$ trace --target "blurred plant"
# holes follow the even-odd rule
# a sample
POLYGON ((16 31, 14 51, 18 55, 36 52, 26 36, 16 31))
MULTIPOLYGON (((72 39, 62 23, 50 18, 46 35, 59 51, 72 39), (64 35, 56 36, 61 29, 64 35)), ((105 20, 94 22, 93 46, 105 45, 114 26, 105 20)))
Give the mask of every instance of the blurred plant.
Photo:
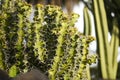
POLYGON ((109 44, 108 37, 108 25, 107 20, 106 13, 104 5, 104 0, 95 0, 93 1, 94 9, 94 15, 95 21, 96 27, 95 25, 96 30, 96 34, 98 46, 98 53, 100 56, 100 63, 102 75, 103 79, 111 79, 115 80, 117 75, 117 65, 118 67, 117 58, 118 53, 119 39, 119 32, 118 23, 116 18, 114 18, 113 24, 113 28, 112 35, 110 43, 109 44))
MULTIPOLYGON (((97 52, 100 57, 100 61, 99 62, 101 63, 98 63, 98 68, 99 66, 98 72, 100 72, 99 77, 105 79, 116 79, 117 73, 118 61, 117 63, 118 50, 120 39, 120 29, 119 25, 120 26, 119 22, 120 18, 120 14, 119 9, 120 6, 118 5, 120 1, 116 0, 99 0, 101 1, 97 0, 82 0, 82 1, 93 14, 95 21, 95 29, 97 40, 97 52), (112 37, 111 38, 109 43, 108 37, 108 33, 110 33, 112 37)), ((85 16, 86 15, 85 11, 86 11, 88 10, 84 8, 84 18, 84 22, 87 23, 84 27, 86 32, 90 32, 91 28, 89 28, 90 26, 86 28, 86 26, 88 26, 90 21, 89 17, 86 19, 87 16, 85 16)))
POLYGON ((89 9, 86 7, 84 7, 84 12, 83 10, 84 14, 84 35, 87 35, 85 36, 90 35, 91 35, 92 30, 91 32, 92 29, 91 20, 89 12, 89 9))
MULTIPOLYGON (((84 33, 83 31, 84 35, 89 36, 87 35, 91 35, 92 29, 91 20, 91 16, 90 16, 88 7, 85 6, 83 11, 84 17, 84 33)), ((86 69, 87 69, 87 74, 88 80, 91 80, 90 71, 90 69, 89 64, 86 69)))

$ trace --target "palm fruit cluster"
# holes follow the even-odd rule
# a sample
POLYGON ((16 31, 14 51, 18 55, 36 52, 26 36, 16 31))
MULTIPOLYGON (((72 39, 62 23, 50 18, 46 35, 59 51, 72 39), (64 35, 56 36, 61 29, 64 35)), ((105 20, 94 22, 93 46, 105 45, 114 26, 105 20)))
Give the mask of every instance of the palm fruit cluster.
POLYGON ((14 77, 17 74, 21 72, 26 72, 33 68, 38 68, 42 70, 43 72, 47 72, 50 80, 79 80, 83 78, 84 77, 85 79, 84 73, 85 75, 86 66, 95 62, 96 62, 96 55, 95 57, 91 55, 91 56, 88 55, 89 51, 88 52, 89 44, 90 42, 94 40, 94 38, 90 36, 85 36, 77 30, 74 26, 75 23, 80 15, 73 13, 70 15, 64 13, 60 7, 52 5, 44 5, 38 4, 34 6, 31 5, 21 0, 17 0, 17 1, 13 0, 7 1, 9 0, 3 0, 5 1, 1 1, 0 20, 0 68, 4 69, 8 71, 9 71, 10 76, 14 77), (34 18, 29 18, 32 17, 34 18))

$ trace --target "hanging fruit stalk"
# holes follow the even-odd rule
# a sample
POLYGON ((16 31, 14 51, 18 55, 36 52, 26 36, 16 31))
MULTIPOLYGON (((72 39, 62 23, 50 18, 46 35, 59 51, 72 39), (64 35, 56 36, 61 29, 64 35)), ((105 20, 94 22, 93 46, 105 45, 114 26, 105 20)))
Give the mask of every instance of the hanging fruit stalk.
POLYGON ((85 36, 90 35, 91 35, 91 31, 92 27, 91 26, 91 21, 89 11, 87 7, 84 7, 83 13, 84 15, 84 35, 87 35, 85 36))
MULTIPOLYGON (((116 38, 118 38, 113 36, 112 35, 111 44, 109 44, 108 37, 108 25, 107 21, 106 12, 104 6, 104 1, 102 0, 95 0, 93 1, 94 9, 94 15, 95 21, 96 27, 95 25, 97 38, 98 48, 98 53, 100 56, 100 62, 102 75, 103 79, 116 79, 115 77, 116 75, 117 66, 116 68, 117 64, 116 66, 117 63, 117 60, 116 60, 118 45, 116 44, 120 43, 118 41, 116 38), (115 48, 113 53, 113 49, 111 48, 116 47, 116 50, 115 48), (114 73, 115 75, 113 75, 113 73, 114 71, 115 73, 114 73), (117 41, 113 40, 116 39, 117 41), (113 68, 116 67, 115 69, 113 68)), ((112 33, 114 36, 115 31, 114 33, 112 33)), ((116 27, 115 28, 117 31, 116 27)))

